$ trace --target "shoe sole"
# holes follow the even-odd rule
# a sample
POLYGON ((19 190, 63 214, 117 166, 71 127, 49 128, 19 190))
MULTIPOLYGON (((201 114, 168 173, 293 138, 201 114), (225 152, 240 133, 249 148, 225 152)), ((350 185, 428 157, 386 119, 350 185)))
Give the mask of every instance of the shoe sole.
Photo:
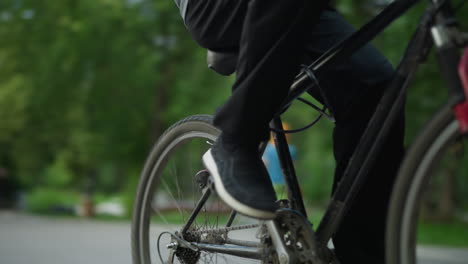
POLYGON ((242 203, 229 194, 224 186, 219 173, 217 166, 211 153, 211 148, 203 156, 203 162, 206 167, 213 177, 216 191, 221 199, 229 206, 233 209, 242 214, 252 217, 260 219, 270 220, 275 218, 275 213, 269 211, 265 211, 253 208, 242 203))

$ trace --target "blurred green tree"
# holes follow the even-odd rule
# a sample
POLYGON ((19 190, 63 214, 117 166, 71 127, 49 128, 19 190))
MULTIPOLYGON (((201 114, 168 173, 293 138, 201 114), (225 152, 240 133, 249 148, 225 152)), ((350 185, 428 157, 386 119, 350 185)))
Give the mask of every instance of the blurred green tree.
MULTIPOLYGON (((27 189, 43 186, 81 191, 85 187, 109 193, 121 191, 132 193, 137 174, 151 145, 169 124, 187 115, 201 113, 212 113, 229 95, 232 78, 222 77, 206 69, 205 51, 194 42, 185 28, 173 1, 135 0, 42 0, 5 0, 0 2, 0 165, 6 167, 27 189)), ((293 137, 293 142, 302 142, 298 147, 298 173, 304 183, 304 191, 309 201, 323 203, 329 196, 334 164, 330 139, 332 124, 322 123, 319 127, 293 137)), ((408 142, 415 136, 416 132, 443 100, 445 93, 434 57, 430 57, 418 73, 408 95, 408 142)), ((396 65, 424 7, 422 4, 397 21, 382 35, 373 42, 396 65)), ((335 1, 340 11, 357 27, 379 12, 384 1, 359 0, 355 1, 335 1)), ((297 127, 311 119, 313 115, 303 107, 292 108, 286 120, 297 127)), ((468 203, 464 197, 468 197, 467 178, 457 185, 457 201, 468 203)), ((468 21, 466 6, 458 13, 461 24, 466 25, 468 21)))
POLYGON ((172 1, 112 1, 102 0, 64 1, 22 1, 10 0, 1 2, 0 21, 0 64, 2 68, 0 75, 0 115, 1 119, 0 140, 2 156, 12 158, 19 180, 29 186, 51 183, 50 167, 71 171, 72 177, 63 185, 79 188, 86 183, 89 175, 98 175, 92 181, 96 184, 118 181, 117 187, 125 185, 129 172, 134 173, 141 165, 152 141, 174 120, 193 111, 212 112, 221 97, 216 95, 227 94, 228 89, 219 89, 227 80, 215 76, 204 69, 203 51, 194 44, 184 27, 172 1), (115 168, 113 173, 101 173, 115 180, 99 179, 101 172, 107 165, 115 168))

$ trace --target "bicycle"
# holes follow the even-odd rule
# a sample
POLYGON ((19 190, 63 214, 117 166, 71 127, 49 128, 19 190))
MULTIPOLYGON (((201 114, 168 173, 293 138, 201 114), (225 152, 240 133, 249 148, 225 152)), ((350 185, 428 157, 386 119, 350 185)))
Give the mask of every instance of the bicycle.
MULTIPOLYGON (((459 49, 468 45, 468 34, 461 32, 457 24, 449 0, 431 0, 416 29, 397 70, 395 77, 386 90, 336 190, 318 227, 314 229, 308 219, 284 133, 292 132, 283 130, 279 115, 272 120, 271 126, 287 185, 288 199, 279 201, 280 209, 275 220, 259 221, 241 217, 221 202, 214 191, 211 177, 202 165, 201 156, 216 139, 220 131, 212 125, 212 117, 207 115, 190 116, 174 124, 159 138, 146 161, 138 187, 134 207, 132 226, 132 251, 134 263, 197 263, 213 262, 238 263, 241 259, 265 263, 338 263, 332 251, 327 245, 332 235, 342 221, 347 221, 343 217, 366 178, 366 171, 372 166, 373 158, 379 151, 398 110, 403 104, 405 92, 412 75, 428 54, 431 47, 435 46, 443 75, 449 88, 449 99, 444 107, 431 119, 412 145, 403 162, 393 192, 388 218, 386 248, 387 263, 415 263, 417 257, 416 226, 422 198, 443 155, 452 153, 454 148, 457 155, 464 152, 468 131, 468 48, 461 60, 459 49)), ((324 108, 320 108, 299 97, 313 87, 319 87, 316 77, 331 65, 350 55, 372 39, 391 23, 416 4, 420 0, 395 0, 378 15, 354 34, 331 49, 310 65, 304 68, 295 80, 280 113, 286 111, 292 102, 298 99, 310 105, 320 112, 320 116, 328 116, 324 108)), ((222 74, 232 73, 235 69, 233 54, 215 54, 211 53, 209 65, 222 74)), ((461 164, 468 164, 465 157, 461 164)))

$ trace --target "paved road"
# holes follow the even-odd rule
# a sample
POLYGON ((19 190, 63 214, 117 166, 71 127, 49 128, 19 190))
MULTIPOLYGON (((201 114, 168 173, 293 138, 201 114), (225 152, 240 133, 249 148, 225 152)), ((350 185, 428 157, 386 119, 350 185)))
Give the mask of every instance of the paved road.
POLYGON ((75 219, 61 219, 17 214, 0 211, 0 264, 92 264, 96 263, 126 264, 131 263, 130 238, 130 223, 92 221, 75 219))
MULTIPOLYGON (((43 217, 0 211, 0 264, 88 264, 127 264, 131 263, 130 246, 130 224, 126 222, 108 222, 73 219, 62 219, 43 217)), ((427 248, 421 250, 424 256, 424 264, 468 264, 468 249, 427 248)), ((238 259, 235 263, 239 263, 238 259)))

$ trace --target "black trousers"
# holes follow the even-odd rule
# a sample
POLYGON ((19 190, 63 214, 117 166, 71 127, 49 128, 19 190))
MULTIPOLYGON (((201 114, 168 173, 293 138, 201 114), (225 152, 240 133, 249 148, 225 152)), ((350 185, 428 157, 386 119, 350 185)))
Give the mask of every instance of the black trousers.
MULTIPOLYGON (((227 51, 238 50, 240 54, 232 96, 228 100, 219 110, 215 117, 215 125, 221 129, 225 138, 236 142, 255 143, 269 137, 268 124, 284 99, 295 75, 299 72, 300 64, 310 63, 329 48, 352 33, 354 29, 335 11, 327 6, 327 1, 291 0, 190 0, 188 6, 185 23, 194 38, 201 46, 217 51, 227 51)), ((394 74, 394 70, 387 60, 371 45, 367 45, 341 64, 329 70, 319 78, 325 94, 312 91, 319 99, 326 98, 327 105, 333 113, 337 122, 333 133, 334 153, 337 165, 334 184, 336 186, 388 82, 394 74)), ((337 254, 342 263, 384 263, 384 240, 385 222, 388 200, 398 166, 403 153, 404 118, 402 110, 400 117, 387 141, 381 154, 345 220, 333 238, 337 254)))

